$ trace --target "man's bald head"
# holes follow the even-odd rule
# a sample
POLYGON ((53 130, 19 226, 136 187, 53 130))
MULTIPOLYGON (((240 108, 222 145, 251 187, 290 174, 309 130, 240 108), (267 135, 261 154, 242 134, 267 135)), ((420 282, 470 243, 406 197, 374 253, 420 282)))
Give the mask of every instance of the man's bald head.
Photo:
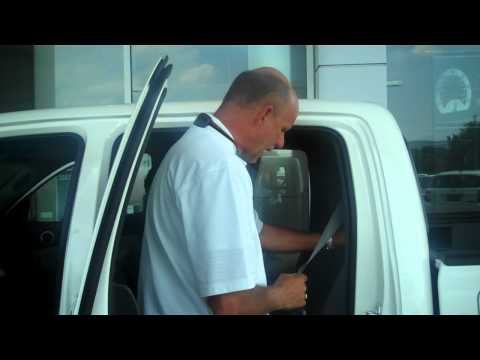
POLYGON ((283 147, 285 143, 285 134, 293 125, 298 115, 298 99, 287 78, 279 71, 270 67, 264 67, 253 70, 243 72, 234 80, 221 105, 214 114, 229 130, 233 134, 237 147, 245 161, 252 163, 258 161, 264 151, 283 147))
POLYGON ((277 104, 281 107, 285 104, 291 103, 292 100, 296 100, 296 95, 289 83, 288 79, 279 71, 270 67, 264 67, 247 71, 240 73, 230 87, 223 101, 222 106, 230 103, 234 103, 241 106, 257 104, 262 101, 267 100, 271 101, 277 104))

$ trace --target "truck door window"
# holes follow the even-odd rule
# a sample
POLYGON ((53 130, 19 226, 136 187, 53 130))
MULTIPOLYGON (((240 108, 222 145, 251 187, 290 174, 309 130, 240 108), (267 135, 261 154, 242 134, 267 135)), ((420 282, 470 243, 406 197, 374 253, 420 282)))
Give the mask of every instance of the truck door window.
POLYGON ((28 217, 28 222, 60 222, 63 220, 64 216, 68 191, 72 175, 72 167, 65 170, 53 178, 31 195, 28 217))
POLYGON ((0 265, 3 274, 0 278, 0 284, 2 296, 0 311, 20 311, 29 313, 48 314, 56 314, 60 295, 60 286, 66 238, 83 149, 83 142, 79 137, 69 134, 46 136, 33 136, 4 139, 0 139, 0 167, 4 175, 0 184, 0 207, 3 236, 0 241, 0 265))

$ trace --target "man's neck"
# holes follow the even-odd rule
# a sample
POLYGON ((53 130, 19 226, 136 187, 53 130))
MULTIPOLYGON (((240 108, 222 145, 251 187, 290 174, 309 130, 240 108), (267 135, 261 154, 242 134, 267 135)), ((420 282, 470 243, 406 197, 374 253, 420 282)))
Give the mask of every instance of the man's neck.
POLYGON ((245 110, 237 107, 230 106, 228 109, 219 108, 213 115, 227 128, 234 138, 241 151, 242 150, 245 139, 244 133, 246 124, 245 121, 248 117, 246 117, 250 114, 245 114, 245 110))

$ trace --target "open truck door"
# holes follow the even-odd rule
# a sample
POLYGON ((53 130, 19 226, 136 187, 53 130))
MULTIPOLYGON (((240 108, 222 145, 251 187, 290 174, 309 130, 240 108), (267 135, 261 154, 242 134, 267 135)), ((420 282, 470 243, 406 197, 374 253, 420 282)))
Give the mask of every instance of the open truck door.
MULTIPOLYGON (((168 64, 168 56, 158 62, 151 74, 141 94, 134 111, 126 128, 113 163, 94 226, 92 243, 84 273, 75 303, 67 313, 84 315, 93 314, 109 314, 111 306, 109 293, 123 291, 125 303, 135 309, 136 305, 134 297, 130 296, 129 289, 116 288, 114 283, 110 282, 112 259, 114 247, 122 227, 127 206, 127 201, 131 192, 137 171, 141 162, 145 145, 167 92, 167 81, 173 66, 168 64)), ((69 286, 69 284, 63 284, 62 290, 69 286)))

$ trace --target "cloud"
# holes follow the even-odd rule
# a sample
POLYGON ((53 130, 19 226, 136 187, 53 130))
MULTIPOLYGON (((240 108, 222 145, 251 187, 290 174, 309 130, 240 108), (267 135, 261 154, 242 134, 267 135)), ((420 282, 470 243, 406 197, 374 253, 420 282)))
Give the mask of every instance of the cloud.
POLYGON ((136 54, 150 56, 159 52, 159 51, 164 53, 168 55, 174 54, 185 53, 185 51, 189 51, 195 48, 191 45, 132 45, 132 51, 136 53, 136 54))
POLYGON ((415 45, 412 50, 414 54, 419 55, 423 55, 425 56, 443 54, 447 55, 462 54, 473 54, 478 55, 480 49, 480 45, 415 45))
POLYGON ((132 49, 133 88, 138 91, 143 88, 144 85, 157 60, 162 56, 167 55, 169 56, 169 62, 175 66, 170 81, 172 81, 179 76, 178 73, 181 73, 182 69, 190 68, 200 62, 199 50, 196 46, 186 45, 134 45, 132 49))
POLYGON ((200 65, 187 69, 180 75, 178 80, 181 85, 189 85, 208 82, 213 80, 215 76, 215 67, 210 64, 200 64, 200 65))
POLYGON ((124 94, 123 57, 122 59, 123 50, 121 45, 113 46, 59 46, 55 48, 55 107, 113 104, 124 103, 124 94))
POLYGON ((430 55, 434 52, 433 47, 433 45, 415 45, 413 49, 413 53, 417 55, 430 55))

